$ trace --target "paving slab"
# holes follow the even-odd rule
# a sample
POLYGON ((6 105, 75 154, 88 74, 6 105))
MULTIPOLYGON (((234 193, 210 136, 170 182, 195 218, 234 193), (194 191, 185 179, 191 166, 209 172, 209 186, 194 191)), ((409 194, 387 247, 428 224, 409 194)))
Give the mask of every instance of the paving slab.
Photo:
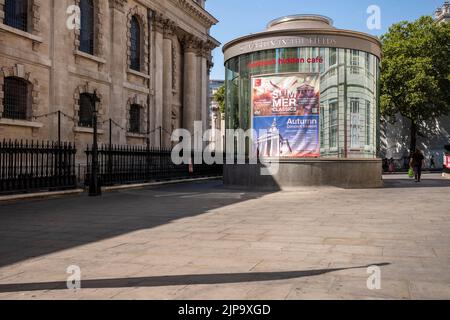
POLYGON ((97 199, 85 196, 42 200, 22 200, 17 203, 0 203, 0 299, 72 299, 249 299, 450 299, 450 219, 449 202, 450 182, 435 174, 426 174, 422 184, 414 183, 404 175, 385 176, 385 187, 376 189, 305 188, 276 192, 254 192, 225 188, 219 180, 110 192, 97 199), (81 270, 81 290, 67 290, 67 266, 78 265, 81 270), (370 290, 366 285, 373 266, 379 267, 381 289, 370 290))

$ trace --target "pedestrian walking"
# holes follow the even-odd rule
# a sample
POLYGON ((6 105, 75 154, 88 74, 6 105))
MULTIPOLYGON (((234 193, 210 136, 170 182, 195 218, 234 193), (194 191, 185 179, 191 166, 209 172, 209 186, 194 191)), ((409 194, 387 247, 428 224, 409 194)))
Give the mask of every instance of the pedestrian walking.
POLYGON ((415 177, 415 181, 417 182, 421 182, 422 169, 424 166, 425 158, 421 150, 417 149, 413 154, 410 165, 414 169, 415 177))
POLYGON ((436 168, 434 156, 433 154, 430 159, 430 168, 434 169, 436 168))
POLYGON ((387 173, 389 168, 389 165, 388 160, 389 159, 385 158, 384 157, 382 165, 383 169, 383 172, 387 173))
POLYGON ((392 157, 389 161, 389 171, 392 175, 395 171, 395 165, 394 160, 392 157))
POLYGON ((403 169, 407 170, 409 169, 410 157, 407 155, 406 154, 403 158, 403 169))

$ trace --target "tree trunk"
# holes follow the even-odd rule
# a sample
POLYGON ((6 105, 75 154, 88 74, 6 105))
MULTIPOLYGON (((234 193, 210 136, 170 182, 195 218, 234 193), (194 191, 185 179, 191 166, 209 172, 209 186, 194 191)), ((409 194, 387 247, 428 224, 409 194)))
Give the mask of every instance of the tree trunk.
POLYGON ((417 139, 417 126, 415 122, 413 121, 411 121, 410 134, 410 152, 412 153, 416 151, 417 139))

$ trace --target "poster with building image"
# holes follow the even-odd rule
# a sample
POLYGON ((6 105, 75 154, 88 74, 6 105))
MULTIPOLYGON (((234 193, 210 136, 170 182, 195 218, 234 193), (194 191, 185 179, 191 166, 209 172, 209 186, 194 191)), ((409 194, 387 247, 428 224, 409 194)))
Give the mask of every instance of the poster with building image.
POLYGON ((276 75, 256 77, 252 78, 252 127, 256 136, 253 136, 254 148, 261 157, 315 158, 320 156, 319 129, 320 105, 319 74, 286 74, 284 75, 276 75))

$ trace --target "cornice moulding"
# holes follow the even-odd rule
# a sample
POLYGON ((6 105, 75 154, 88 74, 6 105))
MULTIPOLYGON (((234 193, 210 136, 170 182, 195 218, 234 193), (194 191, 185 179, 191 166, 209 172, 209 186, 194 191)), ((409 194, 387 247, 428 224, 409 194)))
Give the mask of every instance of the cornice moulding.
POLYGON ((218 23, 218 20, 204 9, 192 0, 171 0, 176 6, 184 10, 192 17, 198 21, 202 23, 202 25, 209 28, 214 25, 218 23))

